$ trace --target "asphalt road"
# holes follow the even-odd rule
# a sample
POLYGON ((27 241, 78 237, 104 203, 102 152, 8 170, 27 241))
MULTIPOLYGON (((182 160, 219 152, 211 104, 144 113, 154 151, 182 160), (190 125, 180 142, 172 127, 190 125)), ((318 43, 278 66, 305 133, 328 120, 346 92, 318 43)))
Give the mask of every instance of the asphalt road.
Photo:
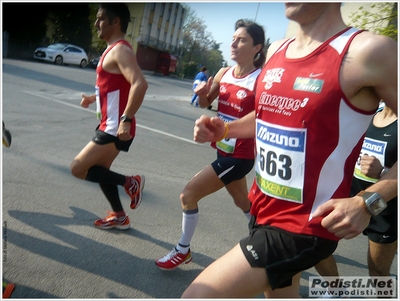
MULTIPOLYGON (((93 135, 97 124, 94 107, 82 109, 79 104, 82 93, 94 93, 95 71, 71 66, 58 66, 40 62, 3 59, 2 107, 3 119, 12 134, 12 147, 2 149, 3 167, 2 181, 3 209, 2 218, 3 234, 2 263, 4 280, 16 283, 12 298, 70 298, 74 299, 145 298, 178 298, 195 277, 209 264, 226 252, 247 234, 246 218, 234 205, 227 192, 222 190, 202 200, 199 205, 200 219, 192 244, 193 262, 172 271, 162 271, 155 266, 154 260, 170 251, 180 238, 182 212, 178 196, 186 183, 200 170, 215 159, 215 151, 208 146, 192 142, 194 121, 202 114, 215 115, 213 111, 194 108, 189 105, 192 81, 145 74, 149 87, 144 102, 137 115, 137 136, 128 153, 120 153, 111 170, 124 174, 145 174, 146 184, 142 205, 135 211, 130 210, 128 198, 121 188, 122 202, 131 219, 131 228, 127 231, 94 229, 93 220, 105 215, 110 208, 97 185, 76 179, 70 174, 69 165, 75 156, 93 135)), ((360 236, 354 239, 341 241, 335 255, 341 276, 367 276, 366 260, 367 242, 366 237, 360 236)), ((302 274, 300 296, 308 298, 308 276, 318 276, 313 268, 302 274)), ((397 277, 397 254, 391 272, 397 277)), ((254 174, 250 173, 247 183, 251 184, 254 174)))

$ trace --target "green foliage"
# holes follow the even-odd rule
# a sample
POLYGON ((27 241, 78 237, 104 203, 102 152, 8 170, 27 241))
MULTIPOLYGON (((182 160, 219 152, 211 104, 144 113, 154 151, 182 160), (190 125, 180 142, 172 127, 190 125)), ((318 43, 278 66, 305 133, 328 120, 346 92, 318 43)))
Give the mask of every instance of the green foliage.
POLYGON ((181 69, 181 74, 185 76, 184 77, 194 78, 194 77, 199 71, 198 65, 196 63, 192 62, 188 62, 188 63, 183 64, 182 71, 181 69))
POLYGON ((398 30, 397 21, 398 16, 397 7, 397 2, 374 2, 370 7, 371 9, 367 10, 362 6, 355 12, 350 15, 351 25, 358 28, 368 30, 376 33, 377 34, 387 36, 397 41, 398 30))
POLYGON ((9 48, 8 55, 15 57, 32 57, 34 49, 40 46, 47 46, 52 43, 57 42, 66 42, 78 45, 87 51, 91 51, 92 33, 92 22, 88 17, 90 13, 89 3, 72 3, 58 2, 33 3, 4 3, 2 8, 3 20, 3 31, 9 32, 9 48))
MULTIPOLYGON (((221 51, 220 50, 220 44, 215 41, 207 30, 204 20, 197 17, 194 11, 187 6, 183 4, 185 9, 187 12, 185 23, 182 31, 181 52, 181 56, 178 62, 177 69, 180 77, 194 78, 201 66, 206 66, 208 70, 208 75, 214 75, 223 67, 227 67, 227 63, 224 59, 221 51)), ((268 38, 265 44, 264 51, 266 52, 270 45, 270 39, 268 38)))
POLYGON ((6 52, 7 57, 18 58, 32 58, 34 50, 39 46, 48 46, 44 38, 46 35, 47 28, 45 22, 48 11, 48 5, 41 3, 2 3, 2 20, 3 24, 2 31, 8 33, 8 47, 6 52))
POLYGON ((50 39, 50 43, 62 42, 74 44, 83 48, 87 51, 90 49, 92 40, 92 34, 90 21, 88 17, 90 13, 89 5, 86 3, 74 3, 73 5, 69 3, 54 4, 48 19, 53 23, 53 33, 50 39))
POLYGON ((177 71, 181 77, 194 78, 201 66, 206 66, 210 75, 216 74, 223 65, 224 60, 223 59, 222 53, 219 49, 219 45, 212 37, 211 33, 208 32, 204 20, 198 18, 195 14, 195 12, 185 5, 185 9, 187 12, 185 23, 182 30, 182 37, 180 49, 181 56, 178 62, 177 71))
POLYGON ((47 6, 43 4, 31 3, 3 3, 2 6, 3 11, 2 12, 3 31, 7 31, 10 35, 10 39, 19 44, 34 44, 34 46, 40 45, 46 33, 46 28, 45 21, 47 13, 47 6))
POLYGON ((88 54, 89 58, 100 56, 106 48, 107 46, 106 42, 98 37, 97 34, 97 27, 96 29, 95 24, 97 17, 98 7, 99 5, 94 3, 90 3, 89 6, 90 11, 89 15, 89 19, 92 36, 92 42, 91 47, 88 54))

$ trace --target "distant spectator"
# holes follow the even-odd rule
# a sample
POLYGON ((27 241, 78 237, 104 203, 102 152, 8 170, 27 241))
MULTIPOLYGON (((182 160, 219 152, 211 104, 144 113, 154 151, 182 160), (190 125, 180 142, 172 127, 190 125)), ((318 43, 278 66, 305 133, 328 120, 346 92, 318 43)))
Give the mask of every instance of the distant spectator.
MULTIPOLYGON (((202 82, 207 82, 208 76, 206 70, 207 72, 207 68, 204 66, 200 68, 199 71, 194 79, 192 90, 194 91, 195 88, 202 82)), ((198 97, 195 92, 190 102, 191 105, 196 105, 194 106, 198 107, 198 97)))

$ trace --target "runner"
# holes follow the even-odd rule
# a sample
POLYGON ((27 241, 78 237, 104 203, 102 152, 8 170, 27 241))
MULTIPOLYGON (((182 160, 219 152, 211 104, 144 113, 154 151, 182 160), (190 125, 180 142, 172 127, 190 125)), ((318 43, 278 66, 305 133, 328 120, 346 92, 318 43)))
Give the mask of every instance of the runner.
POLYGON ((113 209, 106 217, 96 220, 93 224, 99 229, 130 229, 130 220, 123 209, 118 192, 118 185, 124 187, 131 200, 130 209, 136 209, 140 204, 145 181, 144 175, 127 176, 116 173, 110 170, 112 163, 121 151, 127 152, 135 136, 136 125, 135 116, 143 101, 148 86, 137 63, 135 55, 130 45, 124 38, 130 18, 129 8, 125 4, 115 3, 109 4, 101 3, 99 7, 95 24, 99 38, 107 42, 107 48, 101 57, 96 71, 97 75, 96 82, 96 93, 90 96, 82 95, 81 106, 86 108, 96 101, 98 115, 100 123, 96 130, 96 134, 74 159, 70 166, 71 172, 77 178, 93 182, 99 183, 100 187, 113 209))
POLYGON ((395 42, 389 38, 347 27, 342 19, 340 9, 341 3, 286 3, 286 16, 300 25, 294 38, 273 43, 268 50, 267 62, 257 81, 255 112, 228 124, 217 118, 203 116, 196 121, 194 136, 196 142, 216 141, 222 136, 229 138, 246 138, 255 137, 257 154, 255 166, 256 177, 248 196, 252 203, 251 212, 255 217, 250 229, 250 234, 231 250, 206 268, 183 293, 182 298, 238 298, 255 297, 262 293, 267 297, 299 298, 299 282, 301 272, 313 266, 333 253, 340 238, 353 238, 362 232, 368 224, 372 215, 378 215, 387 202, 397 194, 397 162, 385 176, 366 190, 369 193, 349 198, 354 165, 358 157, 366 130, 381 99, 397 113, 397 47, 395 42))
MULTIPOLYGON (((246 174, 252 170, 254 163, 254 139, 226 139, 222 134, 219 140, 211 146, 217 149, 217 159, 193 177, 185 187, 180 196, 183 211, 182 226, 182 234, 179 242, 174 249, 165 256, 156 261, 156 265, 160 268, 170 270, 184 263, 188 263, 192 260, 190 248, 190 244, 198 222, 199 215, 198 202, 203 198, 225 187, 237 205, 250 221, 250 203, 247 196, 248 192, 246 178, 246 174)), ((242 20, 238 20, 235 25, 235 31, 231 48, 231 58, 236 62, 235 66, 221 69, 216 75, 214 81, 211 77, 207 83, 199 84, 195 91, 199 98, 199 105, 203 108, 208 107, 218 96, 218 118, 227 122, 243 117, 250 112, 254 111, 254 86, 265 60, 263 49, 265 38, 263 28, 254 22, 242 20)))

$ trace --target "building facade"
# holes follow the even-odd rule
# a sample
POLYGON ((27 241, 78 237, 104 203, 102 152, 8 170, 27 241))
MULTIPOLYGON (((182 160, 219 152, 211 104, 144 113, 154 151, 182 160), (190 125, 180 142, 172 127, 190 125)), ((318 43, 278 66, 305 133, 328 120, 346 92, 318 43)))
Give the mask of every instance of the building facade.
POLYGON ((142 3, 127 3, 131 14, 131 21, 128 27, 126 38, 131 44, 135 51, 138 63, 142 70, 147 70, 166 75, 175 71, 177 60, 179 57, 179 46, 183 27, 186 15, 186 11, 180 3, 163 3, 159 2, 149 3, 144 2, 142 3))

